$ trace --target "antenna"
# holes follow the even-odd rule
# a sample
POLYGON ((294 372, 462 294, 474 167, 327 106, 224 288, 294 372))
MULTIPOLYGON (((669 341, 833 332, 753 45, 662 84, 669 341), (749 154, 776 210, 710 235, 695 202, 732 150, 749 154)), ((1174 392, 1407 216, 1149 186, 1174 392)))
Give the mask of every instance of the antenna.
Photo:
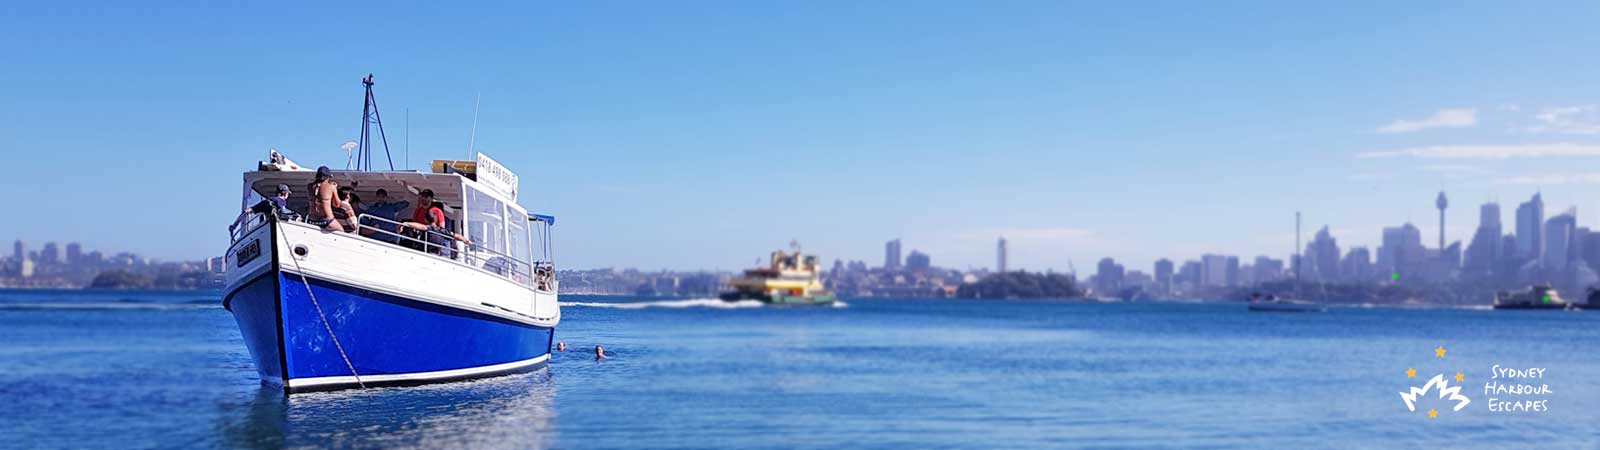
POLYGON ((475 145, 475 133, 478 120, 479 107, 481 103, 481 92, 479 92, 475 100, 473 121, 469 138, 469 145, 467 149, 467 159, 473 159, 473 148, 475 145))
POLYGON ((388 145, 373 91, 373 75, 369 73, 362 81, 365 88, 365 95, 360 136, 353 159, 357 170, 372 170, 371 155, 370 124, 378 123, 380 138, 383 144, 390 170, 394 170, 388 145))
POLYGON ((410 171, 409 156, 409 110, 408 106, 405 110, 405 168, 410 171))
POLYGON ((1303 265, 1300 254, 1301 248, 1301 213, 1296 210, 1295 217, 1295 234, 1294 263, 1295 274, 1296 290, 1298 291, 1299 284, 1301 280, 1301 273, 1303 265))

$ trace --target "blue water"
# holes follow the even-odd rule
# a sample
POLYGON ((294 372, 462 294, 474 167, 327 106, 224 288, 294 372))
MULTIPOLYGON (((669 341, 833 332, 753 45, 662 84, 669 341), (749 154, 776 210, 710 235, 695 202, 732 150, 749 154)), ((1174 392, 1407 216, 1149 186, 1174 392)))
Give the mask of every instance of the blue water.
POLYGON ((568 296, 557 338, 572 347, 539 372, 465 383, 282 396, 260 386, 231 317, 209 293, 0 291, 0 447, 31 448, 908 448, 1042 448, 1087 447, 1211 448, 1595 448, 1600 443, 1600 312, 1573 312, 1338 308, 1324 314, 1249 314, 1238 304, 1103 304, 1064 302, 851 299, 847 307, 826 309, 744 307, 707 300, 666 300, 568 296), (1544 399, 1548 412, 1492 413, 1483 387, 1494 365, 1543 368, 1551 394, 1524 399, 1544 399), (1441 372, 1451 377, 1460 370, 1470 403, 1459 412, 1430 392, 1408 413, 1397 393, 1441 372), (603 343, 613 358, 595 362, 590 347, 603 343))

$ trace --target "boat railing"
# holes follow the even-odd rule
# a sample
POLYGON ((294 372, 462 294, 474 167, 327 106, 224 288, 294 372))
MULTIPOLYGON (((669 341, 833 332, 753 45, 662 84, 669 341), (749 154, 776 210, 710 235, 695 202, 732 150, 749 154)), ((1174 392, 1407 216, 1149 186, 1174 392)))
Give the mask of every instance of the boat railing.
POLYGON ((230 239, 230 243, 235 243, 247 235, 259 226, 265 223, 268 219, 267 214, 257 213, 252 212, 243 215, 236 219, 234 223, 229 226, 230 239))
POLYGON ((413 243, 420 246, 425 252, 443 256, 448 255, 451 261, 483 270, 503 277, 524 286, 531 287, 543 292, 555 292, 555 273, 553 263, 548 261, 530 263, 501 252, 470 243, 464 243, 464 249, 458 252, 453 244, 441 244, 434 242, 436 237, 438 241, 453 243, 453 237, 430 230, 423 231, 430 239, 422 239, 393 231, 405 227, 400 222, 382 217, 365 214, 359 214, 357 220, 358 228, 394 238, 398 241, 413 243), (390 227, 374 226, 370 223, 381 223, 390 227))

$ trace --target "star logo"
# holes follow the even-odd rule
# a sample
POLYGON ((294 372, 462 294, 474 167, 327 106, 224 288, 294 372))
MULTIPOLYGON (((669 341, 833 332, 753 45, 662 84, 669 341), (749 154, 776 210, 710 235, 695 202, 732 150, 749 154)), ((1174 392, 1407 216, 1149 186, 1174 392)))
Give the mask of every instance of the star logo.
MULTIPOLYGON (((1460 411, 1472 401, 1461 393, 1462 385, 1452 386, 1444 373, 1439 373, 1428 379, 1426 383, 1419 387, 1414 386, 1399 394, 1408 411, 1417 411, 1416 403, 1419 398, 1431 392, 1437 392, 1437 398, 1455 402, 1452 411, 1460 411)), ((1443 358, 1447 350, 1440 344, 1433 352, 1437 358, 1443 358)), ((1416 378, 1417 370, 1413 367, 1405 369, 1407 379, 1416 378)), ((1428 419, 1437 419, 1439 410, 1430 408, 1427 412, 1428 419)), ((1465 377, 1463 373, 1458 371, 1453 378, 1458 383, 1464 382, 1465 377)))

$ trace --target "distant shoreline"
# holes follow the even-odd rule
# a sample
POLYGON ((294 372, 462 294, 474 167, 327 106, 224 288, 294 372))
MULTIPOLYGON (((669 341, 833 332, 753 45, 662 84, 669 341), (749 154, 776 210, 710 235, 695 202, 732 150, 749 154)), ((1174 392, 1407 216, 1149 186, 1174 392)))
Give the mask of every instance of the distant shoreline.
MULTIPOLYGON (((877 297, 863 297, 841 297, 845 302, 862 301, 881 301, 910 302, 947 300, 955 302, 984 301, 1027 303, 1053 303, 1122 304, 1130 305, 1151 304, 1195 305, 1245 305, 1246 301, 1192 299, 1159 299, 1128 301, 1106 300, 1090 298, 981 298, 877 297)), ((1444 310, 1492 310, 1492 304, 1382 303, 1318 303, 1328 307, 1349 310, 1369 309, 1444 310)), ((29 291, 36 292, 85 292, 102 293, 133 292, 210 293, 221 296, 222 291, 217 289, 145 288, 38 287, 0 287, 0 293, 29 291)), ((563 293, 564 296, 593 297, 609 297, 631 300, 690 299, 697 296, 643 295, 580 293, 563 293)))

